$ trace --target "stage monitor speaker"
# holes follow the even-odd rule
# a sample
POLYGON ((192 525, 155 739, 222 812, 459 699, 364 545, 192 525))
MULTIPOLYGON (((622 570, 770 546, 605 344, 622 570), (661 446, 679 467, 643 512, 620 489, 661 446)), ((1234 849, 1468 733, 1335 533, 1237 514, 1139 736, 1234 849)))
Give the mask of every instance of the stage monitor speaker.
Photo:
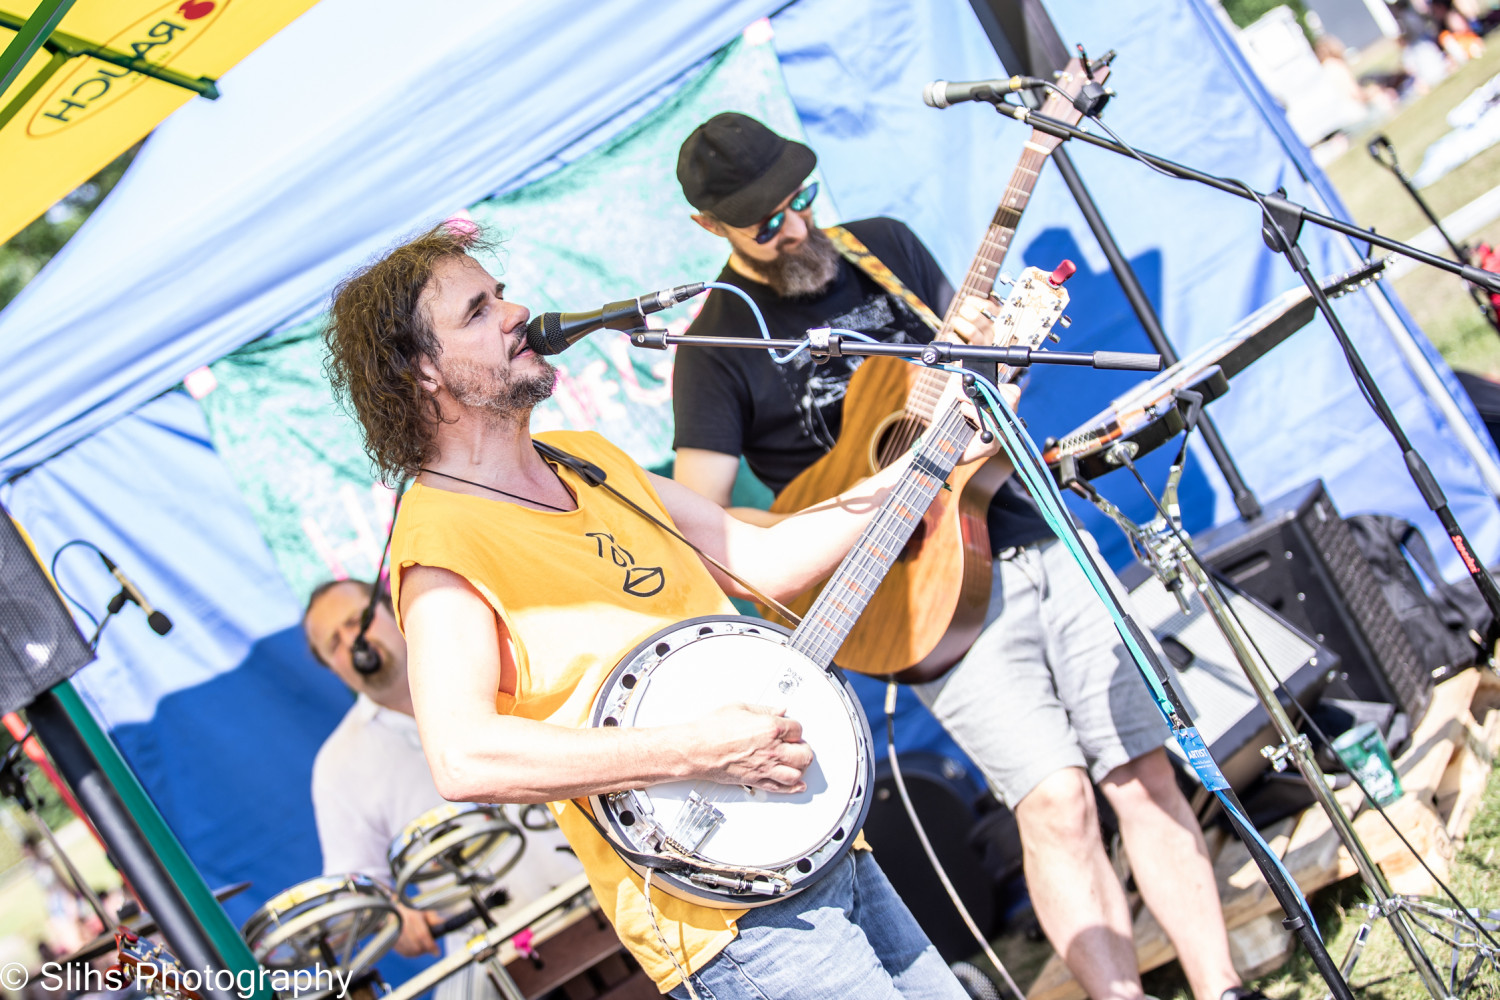
POLYGON ((48 577, 7 512, 0 508, 0 714, 16 711, 30 704, 36 697, 67 678, 94 658, 48 577))
POLYGON ((1200 534, 1193 543, 1204 562, 1302 632, 1337 654, 1353 696, 1364 701, 1385 701, 1407 714, 1412 728, 1420 721, 1431 699, 1434 679, 1407 637, 1372 571, 1319 479, 1267 503, 1261 516, 1250 522, 1236 521, 1200 534))
MULTIPOLYGON (((1120 575, 1130 589, 1136 621, 1156 637, 1171 671, 1172 684, 1222 772, 1236 791, 1244 790, 1269 766, 1260 749, 1281 742, 1232 649, 1199 597, 1193 596, 1189 613, 1184 613, 1174 596, 1142 566, 1136 563, 1120 575)), ((1302 705, 1311 708, 1339 663, 1337 655, 1308 639, 1270 611, 1228 585, 1221 585, 1232 610, 1254 641, 1274 672, 1302 705)), ((1181 749, 1170 739, 1167 747, 1182 761, 1181 749)))

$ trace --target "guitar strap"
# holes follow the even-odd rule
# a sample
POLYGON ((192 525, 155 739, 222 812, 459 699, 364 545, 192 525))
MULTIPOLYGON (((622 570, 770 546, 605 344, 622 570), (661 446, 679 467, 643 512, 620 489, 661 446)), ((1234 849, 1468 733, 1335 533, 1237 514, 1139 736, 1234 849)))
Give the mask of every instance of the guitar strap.
POLYGON ((936 334, 942 330, 942 320, 854 235, 841 225, 824 230, 842 256, 877 283, 882 289, 898 298, 926 325, 936 334))
POLYGON ((780 603, 771 598, 697 546, 671 526, 658 518, 607 483, 604 469, 543 442, 533 440, 533 448, 545 458, 567 466, 592 487, 601 487, 639 514, 689 547, 704 560, 743 587, 761 603, 775 611, 794 627, 801 621, 800 617, 780 603))

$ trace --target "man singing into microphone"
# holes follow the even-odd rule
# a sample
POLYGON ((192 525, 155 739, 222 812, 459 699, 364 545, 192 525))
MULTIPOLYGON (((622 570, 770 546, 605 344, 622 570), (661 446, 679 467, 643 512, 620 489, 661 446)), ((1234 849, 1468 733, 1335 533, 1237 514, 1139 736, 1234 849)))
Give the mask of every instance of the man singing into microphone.
MULTIPOLYGON (((421 741, 439 793, 451 800, 550 803, 619 937, 661 989, 676 997, 895 1000, 902 997, 963 999, 964 993, 866 851, 852 850, 802 893, 750 910, 708 908, 655 890, 648 900, 642 880, 596 832, 579 803, 591 795, 686 778, 750 786, 774 795, 801 791, 813 757, 797 722, 762 706, 736 705, 667 726, 586 728, 591 701, 617 661, 647 636, 691 617, 735 613, 726 592, 744 593, 689 546, 568 466, 547 461, 532 445, 530 412, 553 391, 556 370, 526 346, 527 308, 504 299, 504 289, 473 256, 474 238, 441 227, 389 253, 344 281, 335 293, 327 337, 329 376, 363 425, 367 453, 386 477, 416 476, 400 508, 390 551, 396 615, 407 641, 409 686, 421 741), (659 586, 641 589, 623 567, 650 567, 659 586)), ((773 596, 796 594, 833 570, 910 464, 907 458, 838 499, 767 529, 744 524, 695 492, 647 472, 597 433, 551 432, 544 442, 604 469, 609 484, 713 557, 773 596)), ((967 460, 994 453, 975 436, 967 460)))
MULTIPOLYGON (((1091 778, 1113 806, 1142 896, 1173 942, 1197 1000, 1236 1000, 1240 982, 1231 962, 1211 865, 1195 817, 1178 788, 1162 744, 1167 732, 1152 699, 1086 579, 1013 476, 997 494, 987 516, 995 566, 986 629, 959 665, 918 692, 1017 816, 1030 895, 1040 924, 1077 979, 1095 1000, 1138 1000, 1142 996, 1127 900, 1101 842, 1091 778)), ((772 337, 800 339, 810 327, 849 328, 888 342, 927 342, 954 293, 934 258, 910 229, 891 218, 866 219, 828 232, 812 225, 814 152, 743 115, 726 112, 699 126, 681 147, 676 174, 698 225, 728 242, 730 255, 718 280, 741 288, 758 304, 772 337)), ((838 358, 816 366, 804 353, 794 364, 774 365, 762 350, 679 349, 673 379, 677 481, 727 507, 742 455, 756 475, 777 493, 834 446, 842 425, 846 389, 859 358, 838 358)), ((759 328, 743 300, 715 289, 687 333, 691 335, 757 337, 759 328)), ((977 299, 964 303, 959 317, 975 320, 990 304, 977 299)), ((734 514, 764 525, 781 516, 738 508, 734 514)))

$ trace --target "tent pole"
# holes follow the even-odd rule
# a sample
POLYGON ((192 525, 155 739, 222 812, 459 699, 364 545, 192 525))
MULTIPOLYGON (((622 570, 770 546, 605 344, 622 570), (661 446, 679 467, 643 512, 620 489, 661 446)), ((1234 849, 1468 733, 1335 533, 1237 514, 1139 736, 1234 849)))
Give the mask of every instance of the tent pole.
MULTIPOLYGON (((273 1000, 274 996, 259 974, 259 964, 108 734, 102 728, 70 682, 64 681, 42 696, 27 711, 28 720, 61 769, 133 884, 145 895, 148 891, 126 861, 124 848, 149 870, 146 879, 167 885, 157 895, 165 894, 168 909, 180 904, 192 926, 187 929, 189 940, 210 955, 202 958, 168 936, 184 966, 202 969, 207 961, 214 967, 254 976, 254 990, 235 989, 224 994, 244 1000, 273 1000), (108 823, 96 810, 117 810, 108 823), (78 773, 63 767, 66 756, 78 773), (114 837, 105 827, 114 824, 114 837)), ((158 903, 144 897, 141 903, 155 915, 164 929, 170 926, 158 903)))
MULTIPOLYGON (((1132 309, 1153 346, 1168 366, 1177 362, 1179 358, 1166 335, 1153 305, 1146 294, 1135 271, 1119 247, 1091 195, 1064 148, 1059 147, 1050 155, 1101 248, 1132 309)), ((1261 514, 1261 506, 1245 481, 1211 417, 1206 411, 1199 415, 1198 427, 1205 443, 1230 489, 1237 508, 1244 519, 1251 520, 1261 514)))

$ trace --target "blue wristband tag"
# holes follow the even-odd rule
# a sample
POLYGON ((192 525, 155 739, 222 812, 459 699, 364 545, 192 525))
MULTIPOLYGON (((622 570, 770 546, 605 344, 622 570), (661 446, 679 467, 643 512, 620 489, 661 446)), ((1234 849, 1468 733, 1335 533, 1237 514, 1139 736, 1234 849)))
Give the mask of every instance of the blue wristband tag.
POLYGON ((1196 727, 1189 727, 1175 732, 1176 738, 1188 761, 1199 777, 1206 790, 1213 791, 1229 790, 1230 786, 1210 754, 1199 732, 1196 727))

